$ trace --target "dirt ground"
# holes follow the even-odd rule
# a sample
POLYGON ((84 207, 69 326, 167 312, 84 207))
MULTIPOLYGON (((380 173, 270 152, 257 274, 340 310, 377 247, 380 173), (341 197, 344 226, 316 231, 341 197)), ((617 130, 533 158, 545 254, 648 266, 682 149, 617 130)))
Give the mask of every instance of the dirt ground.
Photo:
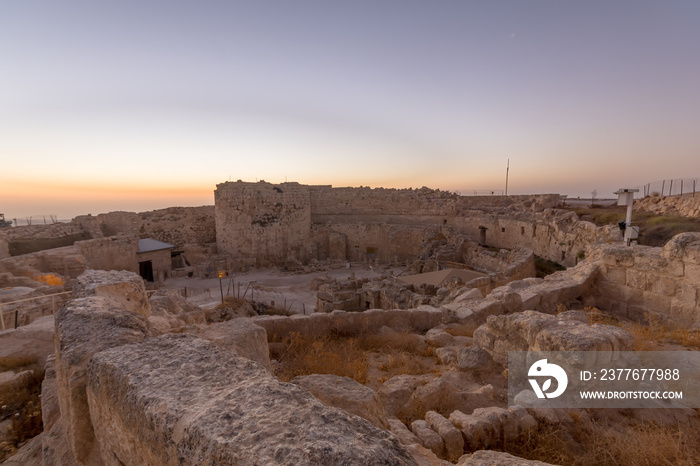
POLYGON ((303 274, 272 269, 252 270, 246 273, 238 273, 222 279, 214 278, 205 279, 199 278, 173 278, 166 280, 163 287, 169 289, 187 289, 188 300, 204 308, 212 308, 221 303, 221 293, 225 296, 238 296, 269 304, 274 300, 275 306, 283 306, 291 312, 309 314, 315 311, 316 303, 316 290, 312 288, 312 281, 317 278, 327 278, 343 280, 365 278, 377 279, 382 275, 395 275, 404 270, 400 267, 390 268, 382 266, 370 266, 363 264, 352 264, 350 269, 345 268, 331 269, 303 274))

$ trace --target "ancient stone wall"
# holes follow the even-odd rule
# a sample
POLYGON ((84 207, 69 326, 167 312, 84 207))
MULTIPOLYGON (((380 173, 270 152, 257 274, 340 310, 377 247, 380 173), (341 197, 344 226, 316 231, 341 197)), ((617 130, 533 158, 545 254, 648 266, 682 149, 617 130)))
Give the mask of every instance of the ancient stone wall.
POLYGON ((81 224, 72 223, 38 224, 0 229, 0 259, 53 248, 69 246, 80 240, 89 239, 93 237, 81 224))
POLYGON ((587 246, 595 242, 622 241, 617 226, 597 227, 592 223, 579 220, 575 213, 568 211, 552 209, 530 214, 516 212, 488 213, 473 211, 462 217, 457 217, 452 220, 455 227, 475 240, 480 239, 480 227, 486 227, 485 245, 508 249, 518 246, 522 246, 532 250, 539 256, 562 264, 568 267, 573 266, 585 257, 583 252, 587 246))
POLYGON ((229 254, 235 258, 253 265, 268 266, 293 261, 307 261, 311 255, 311 214, 309 194, 309 187, 295 183, 284 183, 275 185, 262 181, 258 183, 229 182, 218 184, 215 192, 217 240, 220 252, 229 254))
POLYGON ((138 272, 138 265, 136 259, 136 254, 138 250, 138 238, 134 236, 119 235, 110 237, 77 242, 75 245, 80 253, 84 256, 87 262, 88 268, 104 270, 125 270, 134 272, 138 272))
POLYGON ((644 319, 646 313, 668 315, 685 322, 700 324, 700 233, 684 233, 674 237, 663 248, 634 245, 630 247, 619 244, 598 246, 589 248, 590 259, 600 263, 600 276, 596 282, 594 293, 596 304, 601 308, 635 319, 644 319))
POLYGON ((480 237, 480 226, 486 227, 486 245, 513 249, 517 244, 532 249, 537 255, 571 266, 577 263, 585 246, 609 233, 587 222, 580 222, 574 213, 550 209, 562 199, 557 195, 467 197, 432 189, 335 188, 328 186, 306 186, 295 183, 280 184, 235 182, 217 185, 216 196, 217 233, 221 252, 232 254, 252 264, 279 264, 291 258, 302 261, 308 258, 359 261, 378 260, 386 262, 416 258, 422 229, 426 227, 452 226, 476 240, 480 237))
POLYGON ((634 210, 652 212, 658 215, 673 215, 689 217, 700 217, 700 191, 694 195, 688 194, 681 196, 651 196, 634 201, 634 210))
POLYGON ((447 218, 455 215, 458 195, 447 192, 427 188, 415 189, 389 189, 379 188, 373 189, 368 187, 352 188, 348 187, 336 188, 329 186, 309 186, 313 223, 348 223, 369 222, 404 223, 414 222, 416 217, 426 216, 435 221, 439 217, 447 218))
POLYGON ((429 306, 425 306, 415 309, 395 309, 391 310, 371 309, 364 312, 354 312, 336 311, 329 313, 316 313, 306 316, 301 315, 285 316, 260 316, 252 318, 253 322, 266 330, 268 337, 271 341, 280 341, 292 333, 299 333, 311 339, 320 337, 331 331, 346 335, 352 335, 374 331, 384 326, 395 329, 408 328, 416 332, 422 333, 441 323, 445 317, 445 312, 429 306))
POLYGON ((120 233, 136 235, 140 238, 151 238, 174 245, 179 248, 189 244, 203 244, 216 242, 215 206, 201 206, 199 207, 174 207, 138 213, 124 212, 113 212, 97 215, 100 230, 104 236, 112 236, 120 233))
MULTIPOLYGON (((338 246, 329 250, 336 253, 329 258, 337 258, 356 262, 379 261, 384 263, 391 262, 403 262, 416 259, 420 252, 421 243, 425 234, 425 227, 420 226, 370 223, 360 223, 358 224, 331 224, 326 226, 325 230, 329 237, 328 242, 338 246), (339 252, 344 242, 346 255, 341 258, 339 252)), ((325 259, 321 254, 319 249, 318 260, 325 259)))

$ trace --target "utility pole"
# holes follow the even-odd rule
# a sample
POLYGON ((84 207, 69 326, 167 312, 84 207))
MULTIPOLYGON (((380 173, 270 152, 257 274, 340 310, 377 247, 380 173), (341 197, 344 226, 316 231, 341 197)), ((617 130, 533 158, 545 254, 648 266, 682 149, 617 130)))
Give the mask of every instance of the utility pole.
POLYGON ((508 186, 509 168, 509 160, 508 158, 507 167, 506 176, 505 193, 506 197, 508 194, 508 186))

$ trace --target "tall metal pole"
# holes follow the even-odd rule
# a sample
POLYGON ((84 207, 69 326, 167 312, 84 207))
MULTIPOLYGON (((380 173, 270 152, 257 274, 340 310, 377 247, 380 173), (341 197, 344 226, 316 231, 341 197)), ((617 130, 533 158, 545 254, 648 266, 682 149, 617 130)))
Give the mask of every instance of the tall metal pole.
POLYGON ((508 186, 509 168, 509 160, 508 158, 507 166, 506 177, 505 194, 507 197, 508 193, 508 186))

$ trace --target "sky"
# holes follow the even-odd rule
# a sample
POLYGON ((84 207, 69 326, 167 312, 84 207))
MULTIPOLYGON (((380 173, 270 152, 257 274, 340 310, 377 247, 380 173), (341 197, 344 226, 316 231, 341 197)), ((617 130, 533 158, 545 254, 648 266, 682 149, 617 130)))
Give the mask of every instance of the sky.
POLYGON ((700 1, 423 0, 283 1, 42 1, 0 1, 0 209, 8 218, 47 215, 66 217, 117 210, 144 211, 171 206, 213 205, 216 184, 232 180, 404 188, 425 186, 468 194, 504 191, 508 167, 508 194, 557 193, 586 197, 612 197, 614 191, 664 179, 700 177, 700 1))

